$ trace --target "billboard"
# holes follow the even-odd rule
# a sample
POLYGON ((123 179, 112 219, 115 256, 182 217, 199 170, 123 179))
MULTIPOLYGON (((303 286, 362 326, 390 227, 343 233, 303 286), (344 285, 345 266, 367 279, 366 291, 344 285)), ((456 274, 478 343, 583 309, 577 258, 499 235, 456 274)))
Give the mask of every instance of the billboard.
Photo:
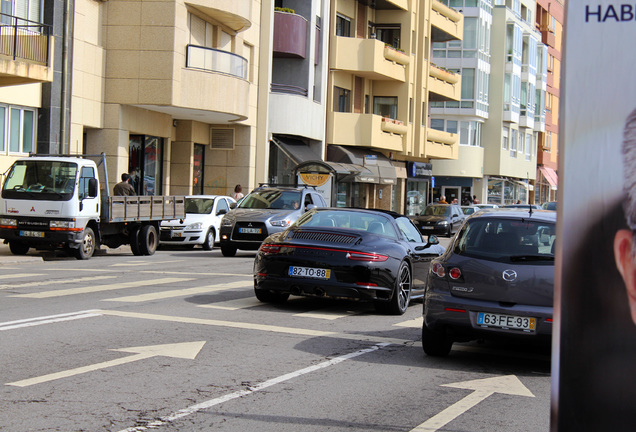
POLYGON ((623 431, 636 430, 636 109, 636 54, 630 46, 636 38, 636 5, 605 0, 593 2, 568 2, 566 12, 561 101, 560 105, 558 230, 555 284, 555 318, 552 371, 552 431, 610 430, 623 431))

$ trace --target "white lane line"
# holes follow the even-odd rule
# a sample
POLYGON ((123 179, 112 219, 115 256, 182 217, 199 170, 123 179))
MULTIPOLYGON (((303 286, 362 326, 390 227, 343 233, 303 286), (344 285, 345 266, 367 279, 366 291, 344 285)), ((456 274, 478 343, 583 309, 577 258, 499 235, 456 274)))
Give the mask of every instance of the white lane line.
POLYGON ((330 360, 268 380, 248 389, 238 391, 216 398, 196 404, 149 423, 143 426, 133 427, 122 430, 118 432, 139 432, 158 427, 182 418, 213 407, 234 399, 240 398, 279 384, 310 373, 336 365, 340 363, 383 348, 391 344, 385 343, 381 343, 372 347, 334 358, 330 360))
POLYGON ((136 260, 133 262, 123 263, 119 263, 110 265, 110 267, 124 267, 128 266, 132 267, 137 266, 150 265, 165 264, 170 263, 183 262, 184 260, 179 259, 181 260, 177 260, 155 261, 146 261, 136 260))
POLYGON ((133 288, 147 286, 183 282, 193 280, 188 278, 164 278, 160 279, 144 280, 139 281, 127 282, 116 284, 99 285, 93 286, 65 289, 39 292, 37 293, 14 295, 9 297, 32 298, 46 298, 66 296, 71 295, 91 293, 121 289, 133 288))
POLYGON ((288 327, 251 323, 195 318, 132 312, 128 312, 116 310, 100 310, 99 312, 104 315, 161 321, 190 324, 213 326, 229 328, 236 328, 269 332, 275 333, 296 335, 318 337, 331 337, 341 339, 360 341, 370 341, 378 343, 403 344, 409 340, 403 339, 383 337, 365 334, 345 333, 288 327))
POLYGON ((245 309, 265 305, 254 297, 245 298, 207 304, 198 305, 198 307, 225 310, 234 310, 245 309))
POLYGON ((62 284, 71 283, 76 283, 88 281, 92 281, 116 278, 118 276, 95 276, 93 277, 89 277, 69 279, 57 280, 51 280, 9 285, 8 284, 0 285, 0 289, 33 287, 35 286, 50 285, 62 284))
POLYGON ((164 291, 131 296, 118 297, 118 298, 103 299, 102 301, 131 302, 140 302, 187 296, 213 292, 230 290, 238 288, 249 288, 253 286, 250 284, 246 285, 246 282, 242 281, 228 283, 209 285, 208 286, 188 288, 176 290, 164 291))
POLYGON ((421 317, 419 317, 415 319, 402 322, 394 324, 393 326, 411 328, 421 328, 423 323, 423 317, 419 316, 421 317))
POLYGON ((47 274, 27 273, 13 273, 15 274, 10 274, 0 275, 0 280, 9 279, 40 276, 44 276, 47 274))
POLYGON ((86 310, 76 312, 47 316, 25 319, 0 323, 0 331, 4 331, 53 323, 62 322, 92 317, 101 316, 100 310, 86 310))
MULTIPOLYGON (((250 274, 225 273, 215 272, 188 272, 188 274, 193 276, 197 275, 206 276, 228 276, 241 277, 252 280, 254 275, 250 274)), ((152 270, 142 270, 138 272, 140 273, 163 274, 173 274, 182 275, 184 271, 174 271, 152 270)))

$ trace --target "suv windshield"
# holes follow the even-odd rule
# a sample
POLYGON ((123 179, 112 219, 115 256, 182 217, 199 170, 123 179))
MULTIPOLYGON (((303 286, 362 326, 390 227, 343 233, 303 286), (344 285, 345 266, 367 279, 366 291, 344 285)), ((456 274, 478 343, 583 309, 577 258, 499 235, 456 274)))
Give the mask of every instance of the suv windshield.
POLYGON ((441 205, 432 205, 434 206, 430 206, 426 207, 424 214, 426 216, 442 216, 446 215, 450 208, 449 206, 441 205))
POLYGON ((257 190, 252 192, 241 201, 238 207, 246 209, 288 209, 293 210, 299 208, 301 197, 301 192, 294 190, 264 189, 266 190, 257 190))
POLYGON ((77 164, 69 162, 32 160, 15 161, 5 180, 2 191, 2 198, 48 200, 69 200, 73 195, 77 170, 77 164))
POLYGON ((554 243, 556 232, 554 223, 545 221, 516 219, 479 218, 474 220, 470 220, 462 227, 454 250, 455 254, 476 258, 508 262, 540 261, 553 262, 554 258, 554 243))

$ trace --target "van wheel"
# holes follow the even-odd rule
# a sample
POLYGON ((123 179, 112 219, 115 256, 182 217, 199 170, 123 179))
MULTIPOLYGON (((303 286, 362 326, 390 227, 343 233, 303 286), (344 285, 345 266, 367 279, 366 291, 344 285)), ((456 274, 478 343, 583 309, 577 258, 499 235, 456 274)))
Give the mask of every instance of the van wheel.
POLYGON ((9 242, 9 248, 12 254, 17 255, 26 255, 28 252, 30 248, 28 245, 20 242, 9 242))
POLYGON ((157 229, 152 225, 148 224, 141 227, 138 238, 139 242, 139 248, 142 255, 153 255, 157 248, 158 242, 157 229))
POLYGON ((79 248, 75 249, 75 255, 76 259, 81 260, 86 260, 92 257, 94 253, 96 246, 96 237, 93 230, 89 227, 86 227, 83 232, 82 241, 79 248))

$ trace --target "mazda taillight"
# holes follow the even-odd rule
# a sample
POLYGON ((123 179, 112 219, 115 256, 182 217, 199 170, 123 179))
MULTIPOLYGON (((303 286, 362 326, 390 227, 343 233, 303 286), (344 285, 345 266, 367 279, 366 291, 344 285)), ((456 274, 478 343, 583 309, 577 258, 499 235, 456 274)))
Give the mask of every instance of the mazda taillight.
POLYGON ((433 264, 431 269, 434 274, 441 278, 444 278, 446 274, 445 270, 442 264, 438 262, 433 263, 433 264))
POLYGON ((448 274, 451 279, 456 280, 460 278, 461 276, 461 271, 459 268, 455 267, 454 267, 450 269, 448 274))

